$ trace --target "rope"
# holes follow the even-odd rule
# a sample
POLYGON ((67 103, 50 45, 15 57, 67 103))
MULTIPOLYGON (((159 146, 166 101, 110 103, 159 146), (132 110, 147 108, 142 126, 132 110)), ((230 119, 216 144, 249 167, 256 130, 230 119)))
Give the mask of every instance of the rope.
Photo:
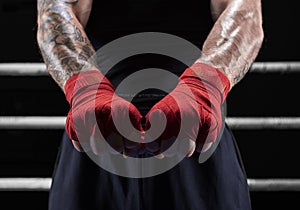
POLYGON ((300 179, 248 179, 248 183, 250 191, 300 191, 300 179))
MULTIPOLYGON (((0 191, 49 191, 51 185, 52 179, 50 178, 0 178, 0 191)), ((277 191, 275 192, 282 191, 300 191, 300 179, 249 179, 247 180, 250 191, 277 191)))
POLYGON ((41 63, 1 63, 0 66, 0 76, 45 76, 49 75, 47 71, 46 72, 46 68, 45 64, 41 63))
POLYGON ((228 125, 231 129, 281 129, 300 129, 300 117, 229 117, 231 118, 226 118, 226 121, 228 125))
MULTIPOLYGON (((46 68, 45 64, 41 63, 0 63, 0 76, 47 76, 49 75, 46 69, 46 68)), ((254 62, 250 69, 251 74, 252 73, 300 73, 300 62, 254 62)))
POLYGON ((251 66, 250 71, 252 73, 293 73, 300 73, 300 62, 256 62, 251 66))
MULTIPOLYGON (((248 130, 257 129, 300 129, 300 117, 227 117, 226 122, 231 129, 250 129, 248 130)), ((33 117, 0 117, 0 129, 64 129, 66 117, 51 117, 35 116, 33 117)))
POLYGON ((52 182, 51 178, 0 178, 0 191, 47 191, 50 189, 51 183, 52 182))
MULTIPOLYGON (((226 121, 229 127, 233 129, 300 129, 300 117, 250 117, 227 117, 226 121)), ((65 126, 65 117, 48 117, 36 116, 34 117, 0 117, 0 129, 63 129, 65 126)), ((49 191, 52 180, 51 178, 0 178, 0 191, 49 191)), ((300 191, 300 179, 247 179, 250 191, 300 191)), ((47 76, 49 75, 44 64, 42 63, 2 63, 0 66, 0 76, 47 76)), ((300 73, 300 62, 254 62, 250 69, 250 73, 300 73)))
POLYGON ((51 117, 49 116, 45 117, 38 116, 34 117, 0 117, 0 128, 3 129, 63 129, 65 125, 65 117, 51 117))

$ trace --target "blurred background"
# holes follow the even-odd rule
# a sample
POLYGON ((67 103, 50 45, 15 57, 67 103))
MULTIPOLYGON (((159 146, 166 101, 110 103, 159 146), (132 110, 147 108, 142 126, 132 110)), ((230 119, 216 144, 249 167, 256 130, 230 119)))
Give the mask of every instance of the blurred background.
MULTIPOLYGON (((252 74, 247 75, 230 93, 227 100, 228 110, 228 117, 238 117, 300 116, 300 102, 298 93, 300 81, 300 74, 283 74, 279 73, 267 74, 252 74)), ((233 130, 239 146, 246 170, 248 178, 300 178, 299 155, 300 141, 300 130, 233 130)), ((63 130, 0 130, 1 149, 0 156, 0 177, 51 177, 63 130)), ((0 79, 0 116, 65 116, 69 108, 63 94, 51 78, 46 76, 34 77, 2 77, 0 79)), ((0 62, 42 62, 36 41, 36 0, 1 0, 0 5, 0 62)), ((298 29, 300 16, 296 0, 280 1, 263 0, 263 14, 265 38, 262 48, 255 62, 276 61, 300 61, 300 55, 298 50, 300 33, 298 29)), ((251 192, 252 205, 254 210, 271 209, 300 209, 300 192, 251 192)), ((0 192, 0 209, 47 209, 48 192, 0 192)))

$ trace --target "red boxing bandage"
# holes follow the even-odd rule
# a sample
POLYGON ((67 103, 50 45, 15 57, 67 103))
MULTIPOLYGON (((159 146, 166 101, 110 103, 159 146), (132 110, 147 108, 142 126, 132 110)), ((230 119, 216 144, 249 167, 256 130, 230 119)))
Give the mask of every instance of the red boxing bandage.
MULTIPOLYGON (((100 137, 96 135, 96 129, 99 128, 104 138, 106 138, 113 132, 118 133, 114 121, 124 122, 125 116, 129 113, 129 117, 135 129, 142 131, 141 120, 142 116, 134 105, 119 96, 114 96, 115 89, 109 80, 98 70, 90 70, 71 77, 65 84, 65 91, 66 97, 71 107, 66 120, 66 131, 71 139, 77 141, 81 139, 87 142, 91 136, 96 139, 100 137), (116 112, 117 119, 111 119, 114 111, 116 112), (114 108, 112 110, 112 103, 114 103, 114 108)), ((130 134, 130 129, 123 129, 130 134)))
POLYGON ((203 144, 216 141, 222 125, 222 120, 221 105, 224 102, 230 88, 230 83, 227 77, 217 69, 202 63, 196 63, 185 70, 179 78, 178 84, 173 91, 172 91, 156 104, 151 109, 146 116, 146 130, 151 127, 149 119, 150 117, 152 122, 161 122, 164 114, 167 119, 167 125, 163 132, 160 136, 157 141, 167 140, 179 134, 179 130, 181 130, 181 138, 188 138, 197 142, 197 151, 202 148, 203 144))

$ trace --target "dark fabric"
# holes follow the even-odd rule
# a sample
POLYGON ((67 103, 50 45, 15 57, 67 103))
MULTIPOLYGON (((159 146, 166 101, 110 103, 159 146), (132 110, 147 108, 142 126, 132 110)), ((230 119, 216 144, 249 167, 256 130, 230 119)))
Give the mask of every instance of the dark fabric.
POLYGON ((101 38, 97 43, 101 45, 116 38, 133 33, 151 31, 169 33, 179 36, 188 40, 201 47, 212 26, 213 22, 210 13, 210 0, 188 0, 184 1, 176 0, 150 0, 146 1, 134 0, 125 0, 119 1, 115 0, 107 1, 93 1, 92 11, 86 29, 88 36, 101 38))
POLYGON ((76 151, 67 135, 65 134, 61 145, 50 193, 49 202, 49 210, 97 210, 101 209, 110 210, 230 210, 250 210, 251 208, 249 193, 246 179, 232 135, 226 127, 216 150, 210 158, 205 162, 201 164, 198 163, 198 153, 196 153, 190 158, 186 158, 172 169, 162 174, 153 177, 136 179, 132 178, 125 178, 109 173, 98 166, 84 153, 80 153, 76 151))
MULTIPOLYGON (((146 32, 159 32, 166 33, 180 37, 192 43, 200 49, 201 48, 214 23, 213 23, 210 12, 210 0, 188 0, 184 1, 176 0, 154 0, 142 1, 138 0, 108 1, 103 1, 95 0, 93 2, 91 14, 87 25, 85 29, 86 33, 94 48, 98 50, 105 45, 118 38, 135 33, 146 32)), ((166 70, 178 76, 180 76, 188 66, 173 58, 166 56, 154 54, 140 54, 124 59, 111 68, 105 75, 116 88, 126 77, 142 69, 149 68, 158 68, 166 70)), ((154 104, 165 96, 166 92, 156 89, 148 89, 141 92, 134 97, 132 103, 137 106, 143 116, 147 113, 154 104)), ((150 78, 156 80, 160 79, 167 83, 170 91, 177 86, 177 82, 168 77, 164 78, 159 77, 150 78)), ((181 52, 187 57, 191 58, 190 65, 197 59, 194 54, 186 54, 190 52, 181 52)), ((131 93, 125 92, 117 92, 121 97, 128 99, 131 93)), ((177 43, 173 43, 175 46, 161 46, 176 49, 177 43)), ((97 60, 97 63, 101 66, 101 61, 97 60)))
MULTIPOLYGON (((251 210, 250 199, 246 178, 236 145, 230 130, 226 127, 217 149, 209 159, 203 164, 198 163, 198 152, 190 158, 186 158, 169 171, 154 177, 140 179, 126 178, 109 173, 98 166, 84 153, 80 153, 75 150, 68 136, 64 134, 53 175, 53 180, 50 192, 49 203, 49 210, 173 210, 251 210)), ((185 1, 155 0, 141 1, 137 0, 111 1, 104 1, 94 0, 92 13, 86 29, 87 34, 96 50, 105 44, 119 37, 133 33, 151 31, 168 33, 179 36, 193 43, 200 48, 205 40, 213 24, 210 15, 209 0, 189 0, 185 1)), ((115 66, 106 75, 115 87, 125 78, 132 73, 141 69, 153 67, 165 69, 179 76, 188 67, 173 59, 159 55, 140 55, 126 59, 115 66)), ((144 116, 155 103, 165 96, 165 92, 154 89, 150 89, 141 92, 134 98, 132 102, 144 116)), ((178 84, 167 78, 157 78, 169 83, 170 91, 178 84)), ((120 97, 127 99, 130 93, 120 93, 120 97)))
MULTIPOLYGON (((210 12, 210 0, 188 0, 184 1, 176 0, 154 0, 142 1, 138 0, 108 1, 104 1, 94 0, 92 10, 87 26, 85 30, 93 46, 97 50, 106 44, 118 38, 135 33, 146 32, 161 32, 180 37, 192 43, 200 49, 201 48, 214 23, 213 23, 210 12)), ((116 88, 124 78, 136 71, 145 68, 160 68, 168 70, 179 76, 188 67, 173 59, 165 56, 149 54, 151 55, 140 55, 125 59, 111 69, 106 75, 116 88)), ((159 92, 154 93, 159 94, 159 92)))

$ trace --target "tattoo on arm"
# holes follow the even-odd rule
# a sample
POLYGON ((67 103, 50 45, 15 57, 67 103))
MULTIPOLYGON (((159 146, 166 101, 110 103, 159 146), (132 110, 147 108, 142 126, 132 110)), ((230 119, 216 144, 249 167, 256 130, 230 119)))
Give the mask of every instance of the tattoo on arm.
POLYGON ((203 46, 201 58, 197 60, 211 65, 222 71, 229 78, 232 87, 240 81, 245 76, 256 57, 263 41, 263 35, 261 11, 261 6, 259 0, 236 0, 231 3, 222 13, 215 23, 203 46))
POLYGON ((72 11, 71 5, 77 4, 78 0, 38 0, 38 29, 37 36, 39 47, 45 63, 50 74, 59 86, 63 89, 65 83, 70 77, 79 72, 96 68, 94 64, 90 60, 90 58, 95 52, 85 33, 83 28, 72 11))

